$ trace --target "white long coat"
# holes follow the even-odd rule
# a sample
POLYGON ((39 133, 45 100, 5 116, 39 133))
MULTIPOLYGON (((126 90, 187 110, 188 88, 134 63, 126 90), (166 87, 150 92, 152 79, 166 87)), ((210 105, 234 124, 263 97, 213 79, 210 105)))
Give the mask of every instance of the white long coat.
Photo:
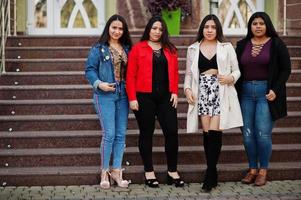
MULTIPOLYGON (((220 123, 219 128, 222 130, 237 127, 243 126, 243 123, 241 111, 237 95, 237 93, 233 84, 229 85, 223 85, 219 84, 220 110, 220 123)), ((236 56, 234 49, 231 43, 223 43, 217 42, 217 57, 218 73, 221 75, 227 75, 231 74, 234 78, 234 82, 236 82, 240 76, 240 73, 236 56)), ((190 88, 195 96, 198 98, 199 94, 199 75, 198 62, 200 47, 200 42, 196 42, 188 47, 187 55, 186 70, 185 76, 184 89, 190 88)), ((198 112, 198 101, 193 105, 189 104, 187 116, 187 132, 197 132, 199 119, 198 112)))

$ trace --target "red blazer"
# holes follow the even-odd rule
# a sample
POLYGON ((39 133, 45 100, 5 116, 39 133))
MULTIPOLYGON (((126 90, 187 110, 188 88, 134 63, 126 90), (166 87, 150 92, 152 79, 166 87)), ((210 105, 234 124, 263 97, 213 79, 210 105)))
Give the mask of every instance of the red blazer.
MULTIPOLYGON (((152 48, 148 45, 147 41, 141 41, 134 46, 130 52, 128 58, 128 63, 126 81, 126 88, 129 100, 130 101, 136 100, 136 92, 147 92, 152 93, 152 64, 153 52, 152 48)), ((179 77, 178 72, 178 57, 176 53, 172 53, 166 48, 163 50, 166 57, 168 64, 169 89, 170 93, 178 94, 178 81, 179 77)))

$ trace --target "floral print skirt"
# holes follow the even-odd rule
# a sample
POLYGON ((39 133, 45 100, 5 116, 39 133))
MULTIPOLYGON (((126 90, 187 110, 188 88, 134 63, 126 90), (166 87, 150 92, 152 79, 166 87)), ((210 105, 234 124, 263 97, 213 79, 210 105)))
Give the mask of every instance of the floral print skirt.
POLYGON ((205 74, 200 74, 199 81, 199 87, 198 108, 198 114, 201 115, 210 115, 208 116, 220 115, 220 109, 219 90, 219 86, 218 82, 217 75, 205 74))

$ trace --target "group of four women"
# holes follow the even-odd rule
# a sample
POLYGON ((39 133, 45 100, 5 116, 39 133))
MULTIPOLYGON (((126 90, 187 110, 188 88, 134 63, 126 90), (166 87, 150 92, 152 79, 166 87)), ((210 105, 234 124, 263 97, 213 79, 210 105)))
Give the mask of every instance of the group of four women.
MULTIPOLYGON (((187 116, 187 132, 199 132, 199 119, 203 132, 203 143, 207 166, 202 187, 206 192, 217 186, 217 165, 222 145, 222 131, 230 128, 241 127, 245 147, 249 164, 249 171, 242 181, 247 184, 254 183, 258 186, 264 185, 267 180, 267 170, 272 150, 272 144, 271 137, 274 121, 287 115, 286 102, 286 89, 285 84, 291 71, 289 54, 285 45, 278 36, 268 15, 263 12, 256 12, 251 17, 248 23, 247 37, 237 43, 236 53, 231 43, 224 41, 221 23, 215 15, 207 15, 201 22, 195 43, 188 47, 184 88, 186 99, 189 104, 187 116)), ((158 187, 159 183, 154 172, 152 156, 153 136, 155 128, 156 117, 162 129, 165 140, 165 151, 167 159, 167 184, 179 187, 184 186, 184 182, 180 177, 177 170, 178 148, 178 132, 177 115, 178 93, 178 62, 177 49, 169 40, 167 28, 161 17, 157 16, 151 18, 146 25, 141 41, 132 47, 128 27, 124 18, 118 15, 113 15, 107 22, 99 41, 93 46, 89 53, 86 65, 86 77, 94 89, 93 102, 103 130, 100 152, 101 156, 101 188, 108 189, 111 185, 110 179, 115 182, 121 187, 128 187, 129 182, 122 177, 122 160, 125 147, 125 137, 128 119, 129 107, 133 110, 139 127, 139 138, 138 145, 144 168, 144 174, 145 184, 150 187, 158 187)))

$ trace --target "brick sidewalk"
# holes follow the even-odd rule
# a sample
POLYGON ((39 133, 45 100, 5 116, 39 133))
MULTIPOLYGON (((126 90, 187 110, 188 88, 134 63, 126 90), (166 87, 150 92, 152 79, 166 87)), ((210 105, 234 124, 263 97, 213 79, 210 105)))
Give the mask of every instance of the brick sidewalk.
POLYGON ((232 182, 220 183, 218 187, 209 193, 203 193, 201 190, 201 184, 197 183, 186 184, 183 188, 177 188, 163 184, 160 185, 160 187, 155 189, 146 187, 145 185, 131 184, 129 188, 123 189, 115 186, 108 190, 102 190, 98 185, 92 186, 83 185, 79 186, 51 186, 15 187, 10 186, 6 187, 0 187, 0 200, 15 200, 19 199, 24 200, 41 200, 45 199, 60 200, 66 199, 79 200, 86 200, 90 199, 94 200, 122 200, 126 199, 133 200, 185 200, 207 199, 218 200, 253 200, 257 199, 264 200, 301 200, 301 180, 286 181, 274 181, 268 182, 264 187, 257 187, 250 185, 244 185, 238 182, 232 182))

